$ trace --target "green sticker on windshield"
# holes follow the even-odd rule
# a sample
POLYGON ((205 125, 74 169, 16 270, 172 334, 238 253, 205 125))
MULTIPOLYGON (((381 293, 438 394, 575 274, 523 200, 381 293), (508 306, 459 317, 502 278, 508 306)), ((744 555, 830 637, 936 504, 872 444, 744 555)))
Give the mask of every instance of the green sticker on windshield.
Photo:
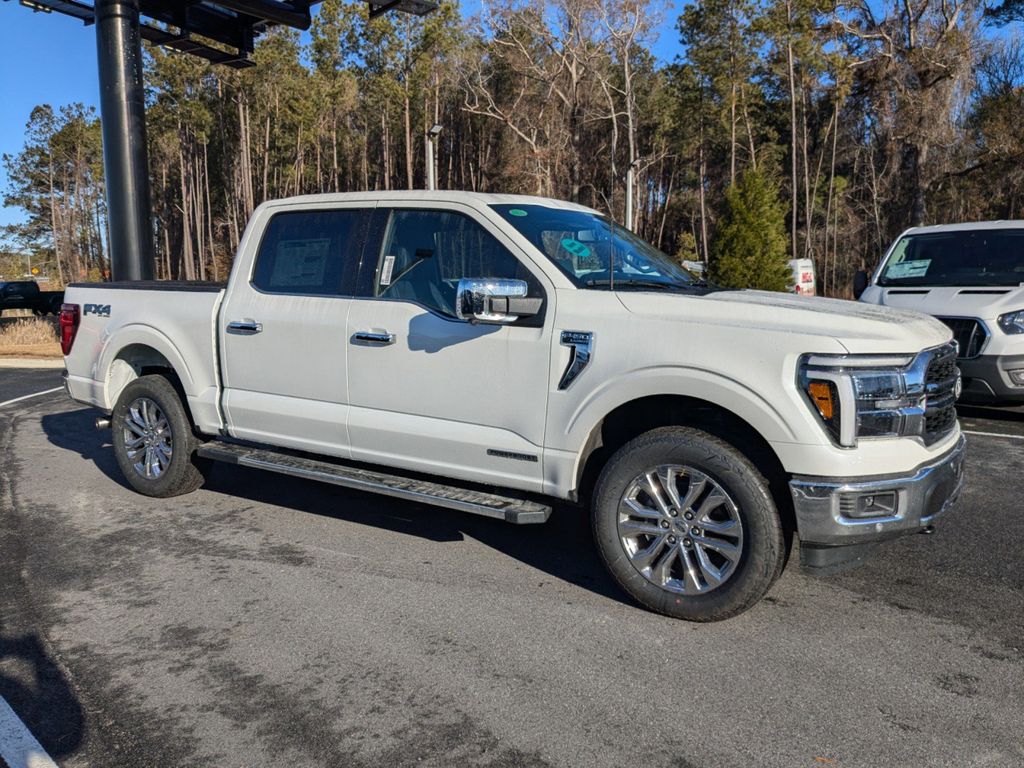
POLYGON ((589 256, 591 252, 589 248, 584 243, 572 238, 565 238, 561 240, 561 246, 571 254, 579 258, 585 258, 589 256))
POLYGON ((524 217, 528 215, 527 211, 520 209, 509 209, 508 213, 512 216, 520 217, 524 217))

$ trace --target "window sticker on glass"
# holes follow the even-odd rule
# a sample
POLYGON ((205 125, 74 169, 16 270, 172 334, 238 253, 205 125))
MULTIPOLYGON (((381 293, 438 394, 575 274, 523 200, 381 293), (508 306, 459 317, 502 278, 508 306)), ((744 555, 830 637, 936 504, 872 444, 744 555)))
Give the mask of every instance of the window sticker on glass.
POLYGON ((299 288, 319 285, 323 282, 331 241, 328 237, 319 239, 285 240, 278 243, 271 282, 281 288, 299 288))
POLYGON ((389 285, 391 283, 394 264, 396 256, 390 255, 385 257, 382 266, 380 280, 380 285, 385 286, 389 285))
POLYGON ((584 244, 578 240, 571 238, 565 238, 561 240, 561 246, 571 254, 579 258, 587 258, 590 254, 590 249, 584 244))
POLYGON ((885 274, 887 278, 898 278, 919 277, 925 275, 931 263, 931 259, 906 261, 899 263, 890 265, 885 274))
POLYGON ((519 217, 526 217, 528 214, 528 212, 522 209, 513 208, 515 209, 509 209, 508 213, 512 216, 519 217))

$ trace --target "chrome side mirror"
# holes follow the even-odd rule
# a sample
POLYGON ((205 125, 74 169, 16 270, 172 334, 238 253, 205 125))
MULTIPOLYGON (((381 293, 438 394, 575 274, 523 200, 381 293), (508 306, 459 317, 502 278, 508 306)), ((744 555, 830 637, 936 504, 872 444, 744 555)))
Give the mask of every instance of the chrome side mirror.
POLYGON ((535 315, 541 310, 542 299, 536 298, 527 298, 528 288, 527 283, 522 280, 494 278, 463 278, 458 283, 456 299, 456 316, 460 319, 475 323, 503 324, 513 322, 520 317, 535 315))

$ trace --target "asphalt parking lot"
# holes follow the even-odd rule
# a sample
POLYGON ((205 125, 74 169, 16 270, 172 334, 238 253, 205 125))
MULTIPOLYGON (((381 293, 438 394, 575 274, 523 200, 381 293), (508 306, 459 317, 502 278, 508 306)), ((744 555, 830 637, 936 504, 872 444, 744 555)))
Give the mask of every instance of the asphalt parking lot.
MULTIPOLYGON (((54 393, 0 406, 0 693, 60 766, 700 766, 1024 766, 1024 515, 1024 413, 964 408, 962 424, 969 430, 968 485, 959 505, 932 536, 914 536, 891 543, 858 571, 826 579, 808 577, 792 564, 766 600, 744 615, 716 625, 693 625, 653 615, 631 605, 602 572, 582 514, 560 508, 545 527, 522 527, 222 465, 206 488, 189 496, 157 501, 132 493, 119 477, 108 438, 91 427, 95 414, 54 393)), ((60 384, 58 371, 0 371, 0 403, 60 384)))

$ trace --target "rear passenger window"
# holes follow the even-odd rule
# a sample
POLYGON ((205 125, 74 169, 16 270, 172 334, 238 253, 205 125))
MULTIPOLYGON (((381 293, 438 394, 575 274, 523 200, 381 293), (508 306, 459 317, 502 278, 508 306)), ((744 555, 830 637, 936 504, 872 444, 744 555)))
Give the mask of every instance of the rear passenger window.
POLYGON ((259 290, 270 293, 324 295, 350 295, 363 243, 368 212, 356 209, 284 212, 275 214, 268 223, 258 251, 252 283, 259 290))

